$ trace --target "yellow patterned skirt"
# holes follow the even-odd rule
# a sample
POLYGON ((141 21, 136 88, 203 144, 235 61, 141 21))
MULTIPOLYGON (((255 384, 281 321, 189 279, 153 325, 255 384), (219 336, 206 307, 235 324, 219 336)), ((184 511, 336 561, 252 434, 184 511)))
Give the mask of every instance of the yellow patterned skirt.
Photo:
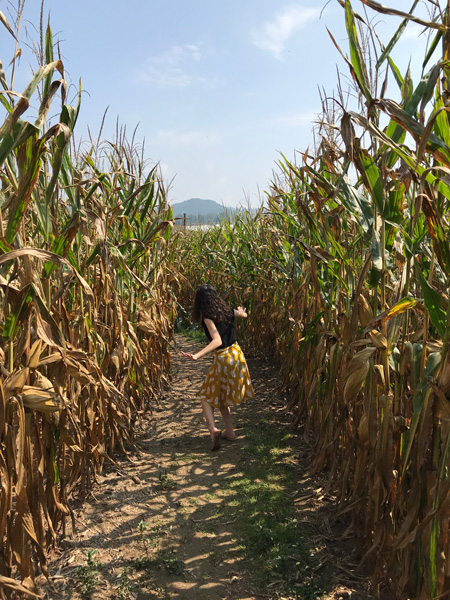
POLYGON ((229 347, 215 351, 214 361, 206 376, 206 377, 200 388, 200 399, 206 401, 214 408, 218 408, 221 406, 231 406, 240 404, 246 400, 254 397, 253 389, 246 361, 242 350, 236 341, 234 344, 229 347))

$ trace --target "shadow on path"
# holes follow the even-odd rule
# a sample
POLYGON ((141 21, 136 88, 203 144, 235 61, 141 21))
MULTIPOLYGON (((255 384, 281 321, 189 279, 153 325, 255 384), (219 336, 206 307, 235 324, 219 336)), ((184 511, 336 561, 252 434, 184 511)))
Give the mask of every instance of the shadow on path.
MULTIPOLYGON (((270 599, 336 600, 340 599, 367 600, 370 596, 352 564, 353 540, 336 540, 346 525, 336 520, 331 499, 324 496, 322 479, 308 475, 309 448, 291 426, 274 368, 259 360, 247 356, 255 391, 255 399, 235 409, 234 417, 238 439, 232 443, 224 441, 219 452, 210 452, 210 442, 197 397, 200 384, 210 363, 209 359, 196 362, 186 361, 175 351, 173 355, 173 386, 162 396, 137 437, 137 448, 125 459, 106 469, 90 497, 76 512, 76 530, 63 540, 60 554, 50 563, 51 581, 42 588, 45 598, 54 600, 103 599, 123 599, 243 600, 270 599)), ((191 351, 195 343, 177 335, 177 348, 191 351)))

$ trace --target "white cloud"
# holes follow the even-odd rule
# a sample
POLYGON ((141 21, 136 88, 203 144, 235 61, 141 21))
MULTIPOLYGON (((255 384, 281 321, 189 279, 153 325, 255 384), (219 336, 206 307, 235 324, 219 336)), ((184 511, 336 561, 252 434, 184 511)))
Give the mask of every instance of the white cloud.
POLYGON ((427 35, 422 35, 424 32, 424 27, 418 24, 409 23, 406 29, 402 34, 401 39, 400 37, 400 42, 404 41, 408 41, 409 44, 411 40, 416 41, 421 38, 422 40, 426 40, 427 35))
POLYGON ((158 55, 148 58, 136 78, 141 82, 148 83, 164 88, 170 87, 183 88, 187 87, 195 83, 203 83, 207 80, 190 72, 194 64, 200 62, 204 56, 200 45, 188 44, 183 46, 175 45, 168 50, 158 55))
POLYGON ((268 51, 277 59, 281 59, 287 42, 296 33, 305 27, 311 21, 319 17, 320 12, 320 8, 304 8, 297 6, 288 6, 283 9, 275 16, 274 20, 264 23, 261 28, 252 30, 251 35, 253 44, 262 49, 268 51))
POLYGON ((219 144, 220 140, 219 135, 213 131, 193 131, 179 132, 172 130, 161 130, 156 133, 156 140, 160 143, 162 143, 172 147, 188 146, 203 147, 208 147, 219 144))

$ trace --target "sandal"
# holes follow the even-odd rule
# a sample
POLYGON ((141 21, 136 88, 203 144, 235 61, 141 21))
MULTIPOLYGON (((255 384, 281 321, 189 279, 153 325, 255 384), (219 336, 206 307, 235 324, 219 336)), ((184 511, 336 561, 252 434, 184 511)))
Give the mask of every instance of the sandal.
POLYGON ((219 449, 221 446, 221 441, 222 433, 220 430, 216 432, 215 433, 212 443, 211 451, 215 451, 219 449))

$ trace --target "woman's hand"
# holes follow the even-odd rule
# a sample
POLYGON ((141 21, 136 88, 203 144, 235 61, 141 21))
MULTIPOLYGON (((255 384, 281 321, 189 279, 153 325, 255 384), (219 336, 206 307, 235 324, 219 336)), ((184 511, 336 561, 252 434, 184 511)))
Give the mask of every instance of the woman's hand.
POLYGON ((235 316, 246 318, 247 316, 247 314, 246 309, 241 306, 237 306, 239 307, 235 310, 235 316))
POLYGON ((180 354, 185 357, 193 360, 197 360, 198 358, 199 357, 195 354, 186 353, 182 351, 180 351, 180 354))

